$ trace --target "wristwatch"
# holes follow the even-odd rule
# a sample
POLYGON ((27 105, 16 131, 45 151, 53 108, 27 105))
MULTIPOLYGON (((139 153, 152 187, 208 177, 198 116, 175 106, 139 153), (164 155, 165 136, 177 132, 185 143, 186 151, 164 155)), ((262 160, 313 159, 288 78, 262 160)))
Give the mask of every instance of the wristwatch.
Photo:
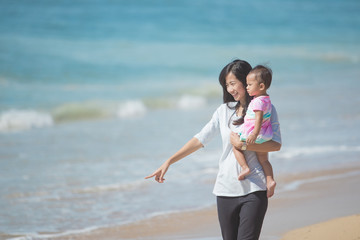
POLYGON ((244 151, 247 149, 246 141, 245 143, 244 141, 242 147, 241 145, 241 150, 244 151))

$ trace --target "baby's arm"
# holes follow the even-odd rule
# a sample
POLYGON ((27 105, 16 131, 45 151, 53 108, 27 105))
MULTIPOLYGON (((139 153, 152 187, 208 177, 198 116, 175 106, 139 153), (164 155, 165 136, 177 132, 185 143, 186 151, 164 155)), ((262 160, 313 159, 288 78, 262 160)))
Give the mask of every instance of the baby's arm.
POLYGON ((247 137, 246 142, 247 144, 251 144, 255 143, 256 139, 260 132, 263 120, 263 111, 257 110, 255 110, 255 124, 254 129, 251 134, 247 137))
MULTIPOLYGON (((265 142, 261 144, 253 144, 247 145, 247 150, 258 152, 270 152, 279 151, 281 148, 281 138, 278 138, 277 141, 272 140, 265 142)), ((230 141, 233 146, 238 149, 241 149, 244 144, 245 143, 241 141, 238 134, 233 132, 232 132, 230 136, 230 141)))

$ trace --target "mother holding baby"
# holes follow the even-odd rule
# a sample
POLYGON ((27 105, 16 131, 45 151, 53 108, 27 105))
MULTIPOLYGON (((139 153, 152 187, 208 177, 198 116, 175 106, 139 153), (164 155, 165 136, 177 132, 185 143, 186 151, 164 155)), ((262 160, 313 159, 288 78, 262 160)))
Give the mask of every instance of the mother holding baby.
POLYGON ((219 161, 219 168, 213 192, 217 199, 217 206, 218 214, 222 235, 224 240, 255 240, 259 238, 268 203, 266 179, 261 165, 258 160, 256 153, 264 153, 281 150, 281 139, 280 128, 276 110, 273 105, 270 118, 273 134, 272 140, 259 144, 250 144, 240 141, 239 135, 234 132, 239 132, 239 128, 244 121, 244 117, 248 108, 251 98, 246 90, 246 79, 252 68, 248 62, 241 60, 234 60, 225 66, 222 70, 219 77, 219 81, 223 89, 223 104, 218 107, 211 119, 202 130, 186 143, 183 147, 167 160, 152 174, 145 178, 150 178, 155 177, 156 182, 163 183, 165 174, 171 165, 203 147, 207 145, 212 138, 220 133, 223 148, 221 157, 219 161), (242 151, 250 170, 250 172, 243 181, 237 178, 242 170, 236 159, 233 151, 233 147, 242 151))

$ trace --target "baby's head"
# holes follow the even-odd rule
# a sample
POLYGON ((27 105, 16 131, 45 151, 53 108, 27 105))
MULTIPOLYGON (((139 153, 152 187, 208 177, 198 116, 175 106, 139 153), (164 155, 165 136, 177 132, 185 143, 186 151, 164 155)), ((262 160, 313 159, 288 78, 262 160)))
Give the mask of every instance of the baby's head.
POLYGON ((250 74, 254 74, 256 80, 259 84, 263 83, 265 87, 265 91, 266 90, 270 87, 272 79, 272 70, 269 68, 262 65, 257 65, 249 72, 248 77, 250 74))

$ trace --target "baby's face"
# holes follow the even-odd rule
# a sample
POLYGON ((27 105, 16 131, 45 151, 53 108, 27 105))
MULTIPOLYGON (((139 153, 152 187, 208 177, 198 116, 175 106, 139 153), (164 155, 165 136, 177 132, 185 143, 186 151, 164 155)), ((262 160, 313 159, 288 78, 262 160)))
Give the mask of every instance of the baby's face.
POLYGON ((248 75, 246 79, 247 81, 247 85, 246 89, 250 96, 257 96, 262 94, 264 89, 264 84, 260 83, 256 79, 256 75, 253 73, 248 74, 248 75))

